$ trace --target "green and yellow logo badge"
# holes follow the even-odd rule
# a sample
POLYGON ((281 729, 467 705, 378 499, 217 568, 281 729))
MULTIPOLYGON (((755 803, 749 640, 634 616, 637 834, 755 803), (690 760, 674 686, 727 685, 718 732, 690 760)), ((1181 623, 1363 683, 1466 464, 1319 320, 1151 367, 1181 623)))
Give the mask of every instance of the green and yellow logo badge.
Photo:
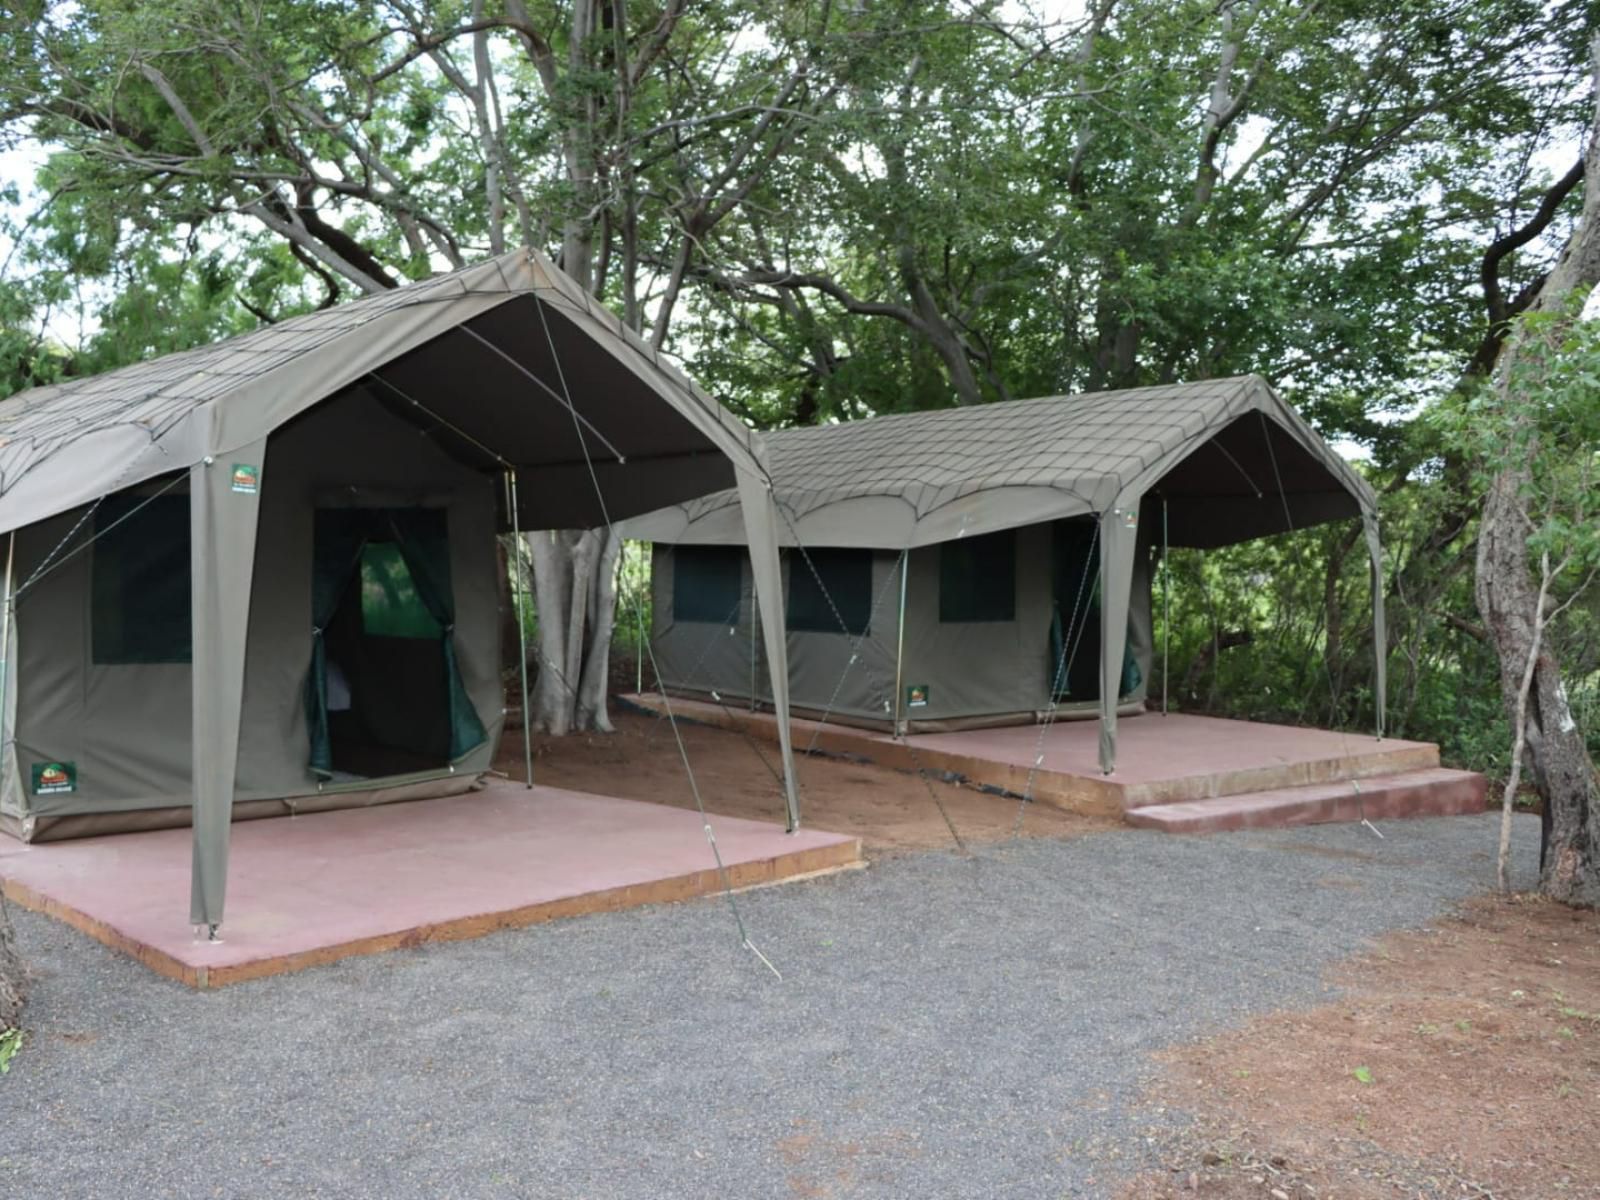
POLYGON ((231 488, 233 492, 252 495, 258 493, 260 480, 260 468, 255 465, 240 463, 235 463, 232 468, 231 481, 231 488))
POLYGON ((929 702, 929 687, 925 685, 909 685, 906 690, 907 708, 913 708, 926 707, 929 702))
POLYGON ((72 762, 45 762, 32 764, 32 790, 35 795, 45 795, 71 793, 76 791, 76 765, 72 762))

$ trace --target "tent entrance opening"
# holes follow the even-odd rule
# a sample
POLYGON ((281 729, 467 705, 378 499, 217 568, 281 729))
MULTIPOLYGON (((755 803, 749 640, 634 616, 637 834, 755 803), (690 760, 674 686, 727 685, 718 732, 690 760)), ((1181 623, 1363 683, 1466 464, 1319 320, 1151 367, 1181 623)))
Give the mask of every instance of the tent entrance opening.
POLYGON ((454 603, 450 588, 446 510, 437 508, 318 509, 315 534, 314 599, 317 611, 308 700, 313 771, 325 779, 373 778, 442 769, 487 736, 461 687, 453 652, 454 603))
MULTIPOLYGON (((1081 704, 1098 703, 1101 694, 1100 675, 1102 636, 1099 542, 1094 518, 1056 520, 1052 525, 1052 614, 1047 665, 1056 703, 1081 704)), ((1138 687, 1142 677, 1130 637, 1125 653, 1119 687, 1119 699, 1131 695, 1138 687)))

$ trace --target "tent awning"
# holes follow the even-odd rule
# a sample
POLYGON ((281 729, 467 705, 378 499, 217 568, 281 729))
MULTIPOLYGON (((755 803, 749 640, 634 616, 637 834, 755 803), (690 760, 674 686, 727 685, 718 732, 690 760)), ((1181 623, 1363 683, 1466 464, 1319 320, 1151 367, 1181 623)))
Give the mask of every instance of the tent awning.
MULTIPOLYGON (((788 544, 902 549, 1061 518, 1135 507, 1147 493, 1167 499, 1172 545, 1214 546, 1376 510, 1371 487, 1258 376, 1246 377, 897 415, 835 425, 779 431, 766 435, 783 540, 788 544)), ((734 495, 722 492, 664 508, 625 523, 627 536, 669 543, 738 543, 742 538, 734 495)))
POLYGON ((523 528, 588 527, 733 485, 735 470, 766 477, 759 439, 540 254, 525 249, 455 272, 260 328, 252 333, 78 380, 37 388, 0 402, 0 532, 21 527, 149 479, 230 454, 261 439, 324 399, 351 387, 366 388, 458 456, 494 471, 511 465, 522 473, 523 528))

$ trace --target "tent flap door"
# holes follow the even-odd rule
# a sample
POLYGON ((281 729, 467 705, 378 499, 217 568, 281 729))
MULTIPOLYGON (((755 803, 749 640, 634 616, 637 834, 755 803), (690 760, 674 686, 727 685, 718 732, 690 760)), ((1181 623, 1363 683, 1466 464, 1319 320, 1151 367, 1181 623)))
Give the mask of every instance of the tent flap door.
POLYGON ((343 769, 368 778, 452 764, 483 744, 489 735, 464 685, 455 647, 455 601, 450 575, 447 512, 441 508, 326 508, 317 510, 314 552, 312 645, 306 692, 311 771, 323 780, 343 769), (354 734, 367 750, 340 763, 340 746, 354 734))

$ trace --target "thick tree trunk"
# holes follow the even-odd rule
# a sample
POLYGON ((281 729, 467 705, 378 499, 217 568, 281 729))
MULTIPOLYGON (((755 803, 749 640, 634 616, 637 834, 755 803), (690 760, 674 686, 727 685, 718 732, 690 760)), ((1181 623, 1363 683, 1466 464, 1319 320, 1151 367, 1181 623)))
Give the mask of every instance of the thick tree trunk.
POLYGON ((1486 502, 1479 540, 1477 591, 1480 612, 1499 656, 1502 697, 1515 730, 1521 717, 1524 746, 1535 784, 1548 815, 1548 847, 1542 857, 1541 890, 1565 903, 1600 908, 1600 823, 1597 819, 1595 771, 1579 728, 1570 711, 1558 661, 1540 639, 1541 592, 1529 573, 1528 528, 1520 500, 1527 482, 1525 472, 1506 471, 1495 479, 1486 502), (1531 661, 1532 677, 1524 697, 1524 678, 1531 661))
POLYGON ((614 623, 615 577, 622 539, 614 533, 595 530, 529 534, 539 632, 530 653, 535 654, 539 680, 533 696, 532 724, 537 730, 559 736, 575 731, 611 731, 606 704, 610 641, 614 623))
MULTIPOLYGON (((1486 498, 1479 538, 1476 587, 1478 607, 1498 654, 1501 689, 1508 716, 1516 723, 1523 696, 1523 680, 1531 659, 1534 673, 1526 694, 1525 748, 1534 780, 1548 817, 1548 842, 1542 860, 1541 890, 1569 904, 1600 908, 1600 806, 1595 769, 1569 706, 1560 668, 1547 642, 1539 646, 1543 594, 1530 573, 1530 518, 1525 506, 1533 488, 1530 462, 1513 462, 1496 474, 1486 498)), ((1584 206, 1578 224, 1531 307, 1534 312, 1563 313, 1574 291, 1600 283, 1600 89, 1597 85, 1595 114, 1586 146, 1584 206)), ((1530 386, 1513 371, 1524 341, 1519 327, 1507 342, 1495 372, 1494 387, 1510 433, 1518 433, 1518 398, 1513 389, 1530 386)), ((1600 64, 1600 42, 1593 46, 1600 64)))
POLYGON ((0 1032, 19 1027, 27 988, 27 978, 23 964, 16 950, 14 932, 3 896, 0 896, 0 1032))
POLYGON ((601 535, 603 541, 597 556, 588 610, 590 647, 584 661, 575 704, 577 727, 602 732, 613 732, 607 710, 610 652, 615 620, 617 571, 623 540, 619 534, 611 531, 601 535))

